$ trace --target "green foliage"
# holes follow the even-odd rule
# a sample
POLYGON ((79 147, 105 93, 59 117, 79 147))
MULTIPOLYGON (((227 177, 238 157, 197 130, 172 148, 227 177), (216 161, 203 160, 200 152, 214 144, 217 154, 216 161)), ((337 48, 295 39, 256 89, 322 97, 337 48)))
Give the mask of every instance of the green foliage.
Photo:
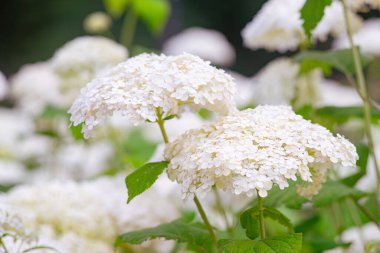
POLYGON ((84 140, 84 137, 82 133, 83 123, 81 123, 76 126, 72 125, 70 125, 70 131, 73 138, 78 141, 79 140, 84 140))
POLYGON ((220 247, 227 253, 297 253, 301 252, 302 244, 302 234, 296 233, 298 234, 292 234, 270 238, 271 239, 257 240, 220 240, 219 243, 220 247))
POLYGON ((335 241, 331 239, 317 238, 304 238, 303 243, 303 252, 321 252, 338 247, 346 247, 350 246, 350 243, 343 242, 339 241, 335 241), (308 249, 310 250, 305 250, 308 249))
POLYGON ((154 33, 160 32, 163 28, 170 13, 170 3, 166 0, 133 0, 133 10, 137 15, 150 29, 154 33))
POLYGON ((169 223, 162 224, 156 227, 144 229, 137 231, 130 232, 120 235, 117 239, 115 243, 116 246, 119 246, 125 243, 134 244, 140 244, 147 240, 158 238, 164 238, 168 240, 175 240, 178 242, 188 243, 192 245, 196 245, 202 248, 208 248, 208 246, 211 242, 209 234, 207 228, 202 224, 192 221, 194 217, 181 218, 173 221, 169 223))
POLYGON ((107 11, 109 13, 114 17, 118 18, 119 17, 124 13, 128 5, 130 4, 131 0, 104 0, 104 4, 107 11))
POLYGON ((315 207, 320 207, 332 204, 334 202, 341 199, 351 197, 355 199, 358 199, 367 195, 367 193, 361 191, 353 188, 351 188, 338 181, 327 181, 323 186, 317 195, 314 196, 312 200, 314 208, 315 207))
POLYGON ((151 163, 146 164, 127 176, 125 180, 126 186, 128 190, 128 203, 135 197, 139 195, 146 190, 150 188, 167 166, 169 162, 164 161, 151 163))
POLYGON ((304 22, 303 23, 303 28, 307 37, 310 42, 311 39, 311 34, 314 29, 318 24, 323 17, 325 8, 326 7, 332 3, 332 0, 307 0, 301 10, 301 18, 304 22))
POLYGON ((131 164, 134 168, 138 168, 145 164, 149 160, 153 154, 157 146, 157 144, 147 140, 142 132, 138 130, 133 130, 128 136, 122 146, 123 153, 127 154, 125 162, 131 164))
MULTIPOLYGON (((363 107, 359 106, 338 107, 334 106, 325 106, 327 107, 322 107, 318 109, 315 111, 315 115, 320 118, 330 118, 335 119, 336 124, 337 123, 344 123, 353 118, 364 119, 364 112, 363 107)), ((380 118, 380 112, 372 108, 371 113, 372 121, 377 122, 380 118)))
POLYGON ((300 67, 299 74, 305 74, 315 69, 319 69, 322 70, 322 71, 325 76, 329 76, 331 73, 331 68, 330 64, 316 60, 312 59, 305 59, 300 62, 300 67))
POLYGON ((275 187, 269 192, 267 197, 263 199, 264 206, 269 207, 277 207, 283 205, 291 209, 299 209, 303 206, 301 205, 309 200, 303 197, 298 194, 296 189, 296 185, 294 182, 290 182, 289 187, 284 189, 284 190, 279 189, 277 186, 275 187))
POLYGON ((64 109, 49 105, 44 110, 39 116, 41 118, 51 119, 56 118, 68 118, 69 116, 68 112, 65 110, 64 109))
POLYGON ((359 156, 359 158, 356 164, 359 169, 359 172, 342 179, 341 182, 346 185, 350 187, 353 187, 359 180, 362 177, 366 174, 366 171, 369 154, 369 149, 367 145, 360 144, 362 145, 356 145, 356 149, 359 156))
MULTIPOLYGON (((253 239, 257 238, 259 235, 259 227, 258 229, 259 223, 258 223, 260 212, 259 214, 259 209, 257 206, 244 211, 240 217, 240 221, 243 228, 246 229, 246 234, 248 238, 253 239)), ((269 207, 264 207, 264 209, 263 213, 264 217, 268 217, 282 225, 287 228, 290 233, 294 233, 294 229, 292 224, 288 218, 279 211, 273 208, 269 207)))
MULTIPOLYGON (((355 70, 354 61, 352 56, 351 49, 341 49, 343 50, 323 51, 314 51, 302 52, 296 55, 294 59, 302 65, 302 64, 318 66, 323 66, 324 71, 328 71, 327 66, 333 67, 343 73, 353 75, 351 74, 355 74, 355 70), (309 61, 309 63, 302 63, 305 61, 309 61)), ((365 67, 369 63, 369 59, 367 57, 361 56, 362 67, 365 67)), ((304 67, 304 69, 313 69, 310 67, 304 67)))

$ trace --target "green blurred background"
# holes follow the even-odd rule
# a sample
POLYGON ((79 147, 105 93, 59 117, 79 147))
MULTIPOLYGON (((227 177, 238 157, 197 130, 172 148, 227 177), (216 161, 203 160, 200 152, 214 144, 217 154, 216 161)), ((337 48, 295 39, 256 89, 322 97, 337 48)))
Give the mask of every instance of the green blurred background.
MULTIPOLYGON (((0 70, 9 76, 16 72, 22 65, 49 59, 57 48, 75 37, 86 34, 82 25, 85 17, 92 12, 105 10, 102 0, 0 0, 0 70)), ((198 26, 218 30, 225 34, 230 42, 234 45, 237 55, 237 60, 232 69, 247 75, 252 75, 266 63, 278 55, 274 53, 269 53, 262 50, 252 51, 243 47, 240 33, 247 22, 248 23, 266 0, 171 0, 172 12, 164 30, 159 36, 153 36, 144 24, 139 21, 134 42, 135 45, 160 49, 163 42, 169 37, 191 26, 198 26)), ((113 32, 117 34, 121 30, 122 17, 114 22, 113 32)))

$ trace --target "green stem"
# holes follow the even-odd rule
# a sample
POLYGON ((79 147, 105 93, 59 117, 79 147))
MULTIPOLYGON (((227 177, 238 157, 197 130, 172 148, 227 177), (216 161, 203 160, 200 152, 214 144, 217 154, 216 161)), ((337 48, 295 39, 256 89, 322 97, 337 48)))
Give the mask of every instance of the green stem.
POLYGON ((266 237, 265 229, 264 216, 264 208, 262 200, 257 190, 257 196, 259 211, 259 223, 260 237, 261 239, 265 239, 266 237))
MULTIPOLYGON (((211 237, 211 238, 215 244, 215 245, 218 250, 218 245, 217 238, 212 227, 200 202, 196 195, 194 193, 194 201, 198 210, 198 211, 208 230, 211 237)), ((161 108, 157 108, 156 111, 157 119, 156 121, 160 128, 163 139, 166 145, 170 142, 169 141, 164 125, 163 112, 161 112, 161 108)))
POLYGON ((233 239, 234 237, 234 235, 233 230, 229 224, 228 217, 226 212, 223 206, 220 195, 216 188, 214 187, 213 186, 213 190, 216 200, 216 204, 218 209, 220 213, 223 217, 224 219, 227 232, 230 238, 233 239))
POLYGON ((133 9, 130 9, 126 15, 124 19, 120 36, 120 40, 121 44, 122 44, 128 48, 132 45, 133 40, 137 23, 137 16, 134 12, 133 9))
POLYGON ((195 194, 194 196, 194 201, 196 205, 200 215, 206 226, 212 239, 218 249, 218 245, 217 238, 211 225, 201 204, 199 200, 195 194))
POLYGON ((348 10, 346 0, 342 0, 344 14, 347 33, 354 61, 356 76, 356 82, 361 98, 362 96, 365 118, 365 126, 369 149, 372 156, 375 168, 377 181, 377 196, 380 192, 380 172, 378 163, 377 158, 375 152, 375 148, 371 126, 371 105, 366 86, 365 79, 359 53, 358 48, 354 45, 353 36, 348 15, 348 10))

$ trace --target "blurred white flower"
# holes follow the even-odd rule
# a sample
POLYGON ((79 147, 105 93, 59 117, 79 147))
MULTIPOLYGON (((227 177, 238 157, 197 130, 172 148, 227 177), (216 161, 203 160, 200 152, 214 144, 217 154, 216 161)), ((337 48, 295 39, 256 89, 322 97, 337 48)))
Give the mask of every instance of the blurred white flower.
POLYGON ((360 227, 354 227, 347 230, 342 233, 341 238, 342 242, 352 243, 348 249, 342 249, 338 248, 332 250, 324 251, 324 253, 354 253, 363 252, 374 253, 378 252, 378 249, 374 251, 365 251, 367 243, 375 242, 380 243, 380 232, 378 227, 373 223, 368 223, 360 227))
POLYGON ((9 85, 7 80, 3 73, 0 70, 0 100, 4 99, 8 94, 9 90, 9 85))
POLYGON ((112 24, 112 20, 110 16, 106 13, 102 12, 93 12, 86 17, 84 21, 83 26, 86 32, 91 33, 102 33, 106 31, 110 28, 112 24))
MULTIPOLYGON (((305 35, 302 26, 303 22, 300 15, 300 11, 306 0, 268 0, 252 21, 248 23, 242 31, 243 42, 246 47, 253 49, 263 48, 272 51, 276 51, 283 52, 296 49, 305 42, 305 35)), ((334 1, 331 5, 326 7, 324 16, 312 33, 313 40, 326 40, 329 34, 336 36, 345 32, 345 26, 342 6, 339 1, 334 1)), ((361 18, 351 11, 349 14, 353 29, 358 29, 361 22, 361 18)))
POLYGON ((62 103, 62 98, 59 91, 59 80, 52 70, 50 64, 46 62, 38 62, 40 63, 28 64, 23 66, 11 79, 11 94, 17 101, 17 103, 21 110, 34 114, 34 115, 42 113, 45 108, 49 105, 60 106, 62 103))
POLYGON ((319 90, 318 86, 322 79, 322 74, 318 69, 305 74, 299 75, 300 65, 286 58, 278 58, 267 65, 252 79, 253 85, 253 101, 257 104, 286 105, 292 104, 299 106, 306 104, 313 104, 318 100, 319 94, 319 90))
MULTIPOLYGON (((265 197, 275 183, 282 189, 288 186, 288 179, 296 181, 298 176, 302 181, 313 182, 315 174, 319 175, 335 165, 353 166, 358 158, 354 145, 341 136, 334 137, 328 130, 321 126, 309 122, 297 115, 287 106, 259 106, 259 107, 238 112, 233 115, 224 117, 215 122, 198 129, 188 131, 166 147, 165 158, 170 161, 167 172, 170 179, 182 185, 183 197, 188 197, 195 193, 205 194, 210 191, 213 185, 238 195, 243 193, 252 196, 257 189, 260 196, 265 197)), ((317 183, 322 183, 319 179, 317 183)))
POLYGON ((243 75, 233 71, 228 71, 228 72, 234 79, 236 83, 237 91, 235 97, 235 102, 238 108, 243 108, 245 107, 253 104, 254 88, 254 83, 251 78, 244 76, 243 75))
POLYGON ((61 92, 65 95, 68 105, 78 95, 81 88, 98 74, 110 68, 123 61, 128 57, 128 52, 126 48, 107 38, 95 36, 82 36, 74 39, 68 42, 56 52, 51 60, 52 67, 61 80, 61 92))
MULTIPOLYGON (((70 181, 60 182, 53 181, 40 184, 18 186, 2 196, 2 203, 9 205, 17 212, 24 221, 25 227, 65 245, 67 252, 74 253, 92 252, 99 253, 114 253, 114 241, 119 234, 126 232, 154 226, 174 219, 180 215, 177 208, 165 194, 160 191, 161 185, 158 183, 142 195, 138 197, 129 205, 124 204, 127 199, 123 177, 115 178, 102 178, 95 181, 78 183, 70 181), (160 205, 156 206, 158 201, 160 205)), ((169 252, 174 243, 159 240, 146 243, 142 247, 136 246, 138 252, 169 252)))
POLYGON ((352 87, 344 86, 337 82, 332 80, 325 79, 319 84, 320 94, 318 102, 318 106, 358 106, 362 104, 362 101, 356 90, 352 87))
POLYGON ((106 117, 118 112, 128 117, 130 121, 136 124, 147 120, 156 122, 158 110, 164 117, 181 113, 183 106, 189 107, 197 110, 203 107, 211 111, 225 114, 235 109, 234 96, 236 87, 231 76, 209 64, 198 57, 188 54, 184 54, 177 56, 170 56, 150 54, 141 54, 122 63, 96 78, 85 87, 70 109, 71 119, 74 125, 84 122, 83 131, 86 138, 92 134, 93 127, 104 121, 106 117))
POLYGON ((355 11, 367 11, 370 9, 380 9, 380 0, 346 0, 348 7, 355 11))
POLYGON ((224 66, 229 66, 233 64, 235 60, 235 52, 233 47, 228 41, 226 37, 221 33, 215 30, 207 29, 199 27, 191 27, 172 37, 167 40, 163 46, 162 52, 168 55, 178 55, 184 53, 184 52, 199 56, 203 59, 210 61, 214 64, 224 66))
MULTIPOLYGON (((360 30, 359 30, 354 34, 353 38, 355 45, 359 46, 362 53, 374 56, 380 57, 380 19, 371 19, 366 21, 360 30)), ((349 42, 347 36, 340 36, 334 43, 334 48, 349 48, 349 42)))
POLYGON ((11 185, 23 182, 27 177, 27 172, 25 166, 21 163, 17 161, 5 159, 1 159, 1 153, 0 155, 0 185, 7 186, 7 185, 11 185))

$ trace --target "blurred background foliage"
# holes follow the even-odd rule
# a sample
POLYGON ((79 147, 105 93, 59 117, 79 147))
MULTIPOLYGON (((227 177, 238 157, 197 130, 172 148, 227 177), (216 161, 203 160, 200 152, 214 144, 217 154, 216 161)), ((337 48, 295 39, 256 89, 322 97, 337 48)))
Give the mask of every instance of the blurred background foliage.
MULTIPOLYGON (((57 48, 61 47, 64 43, 78 36, 86 34, 83 28, 83 21, 88 14, 97 11, 104 11, 105 7, 102 0, 0 0, 0 69, 8 76, 14 74, 22 65, 49 59, 57 48)), ((237 54, 237 60, 232 69, 246 75, 252 75, 263 66, 278 55, 261 50, 253 51, 243 47, 240 32, 245 25, 260 8, 265 0, 242 0, 238 2, 231 0, 171 0, 171 12, 167 23, 162 33, 153 36, 146 25, 139 21, 137 26, 134 44, 145 47, 160 49, 166 39, 188 27, 197 26, 218 30, 223 33, 234 46, 237 54)), ((120 32, 123 20, 123 16, 115 20, 112 30, 115 34, 120 32)))

